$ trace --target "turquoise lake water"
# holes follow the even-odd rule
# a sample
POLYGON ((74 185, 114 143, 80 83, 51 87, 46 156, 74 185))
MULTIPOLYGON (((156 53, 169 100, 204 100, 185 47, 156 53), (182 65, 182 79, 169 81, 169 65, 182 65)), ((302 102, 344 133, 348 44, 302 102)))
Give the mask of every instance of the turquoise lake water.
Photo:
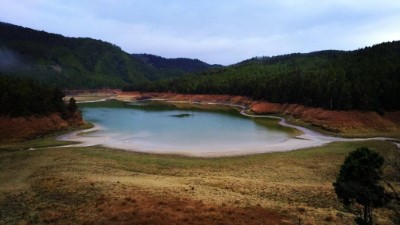
POLYGON ((102 137, 107 145, 116 145, 122 148, 126 147, 143 151, 149 151, 179 153, 189 151, 248 150, 254 149, 285 141, 293 137, 293 129, 279 125, 277 119, 259 118, 249 118, 240 114, 237 110, 226 107, 218 107, 172 104, 156 102, 136 103, 121 102, 113 100, 104 102, 86 103, 80 105, 85 120, 100 126, 101 130, 86 134, 85 137, 102 137))

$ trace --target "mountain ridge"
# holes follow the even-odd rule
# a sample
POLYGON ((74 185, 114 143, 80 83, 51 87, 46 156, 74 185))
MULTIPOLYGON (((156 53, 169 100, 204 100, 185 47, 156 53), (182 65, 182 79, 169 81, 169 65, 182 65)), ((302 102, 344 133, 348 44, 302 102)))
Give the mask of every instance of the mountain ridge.
MULTIPOLYGON (((121 88, 128 84, 137 84, 167 78, 185 76, 187 72, 171 65, 169 68, 165 69, 150 66, 137 59, 114 44, 90 38, 85 38, 65 37, 59 34, 54 34, 23 27, 6 23, 0 22, 0 62, 0 72, 15 75, 20 75, 37 79, 66 88, 103 88, 101 87, 121 88), (10 61, 10 57, 14 62, 10 61)), ((208 64, 203 62, 187 59, 186 63, 190 65, 190 63, 202 64, 204 69, 208 69, 208 64)))
POLYGON ((224 94, 246 96, 275 103, 301 104, 306 106, 317 107, 334 110, 346 110, 350 109, 373 110, 380 112, 384 110, 393 110, 400 109, 400 60, 400 41, 391 41, 351 51, 328 50, 308 53, 296 53, 272 57, 255 57, 227 67, 216 69, 192 76, 188 76, 167 81, 159 81, 140 86, 133 85, 126 90, 169 92, 167 91, 186 94, 224 94))
POLYGON ((325 50, 307 53, 298 53, 269 57, 255 57, 230 66, 210 65, 195 59, 167 59, 149 54, 128 54, 119 47, 110 43, 88 38, 67 38, 63 36, 4 23, 0 23, 0 73, 6 75, 15 75, 31 77, 69 89, 90 88, 123 88, 127 90, 200 94, 224 94, 246 96, 275 103, 301 104, 307 106, 336 110, 354 109, 382 111, 400 109, 400 45, 400 41, 387 42, 351 51, 325 50))
POLYGON ((158 68, 173 68, 174 66, 186 72, 195 73, 201 71, 205 69, 220 67, 224 67, 222 65, 216 64, 209 64, 195 58, 186 58, 182 57, 174 58, 167 58, 153 54, 143 53, 137 54, 135 53, 130 55, 135 58, 138 58, 145 62, 150 64, 158 68))

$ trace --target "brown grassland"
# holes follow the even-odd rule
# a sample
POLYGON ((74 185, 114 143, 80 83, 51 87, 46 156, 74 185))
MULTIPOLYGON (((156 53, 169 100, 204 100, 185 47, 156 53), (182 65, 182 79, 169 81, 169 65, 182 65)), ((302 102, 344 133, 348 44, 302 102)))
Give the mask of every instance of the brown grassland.
MULTIPOLYGON (((198 158, 169 155, 143 154, 99 147, 71 148, 56 147, 61 143, 49 138, 38 140, 0 146, 0 224, 353 224, 354 215, 360 210, 356 207, 349 209, 343 207, 337 199, 333 189, 332 184, 345 157, 349 152, 361 146, 365 146, 390 158, 398 150, 392 143, 380 141, 354 142, 337 142, 322 147, 286 152, 234 157, 210 158, 198 158), (33 150, 26 150, 31 146, 39 147, 54 146, 33 150)), ((393 224, 394 212, 387 207, 375 210, 374 215, 378 224, 393 224)), ((385 166, 385 175, 391 181, 392 171, 385 166)), ((398 189, 400 183, 393 183, 398 189)))

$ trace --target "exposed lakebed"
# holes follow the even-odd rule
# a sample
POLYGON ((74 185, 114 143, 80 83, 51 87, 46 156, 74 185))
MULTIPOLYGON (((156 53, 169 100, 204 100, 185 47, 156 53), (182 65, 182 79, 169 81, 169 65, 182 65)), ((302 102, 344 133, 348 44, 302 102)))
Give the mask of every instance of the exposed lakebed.
POLYGON ((172 103, 160 101, 149 101, 137 103, 110 100, 101 102, 85 103, 80 105, 85 120, 96 125, 94 129, 63 135, 60 139, 82 142, 77 146, 87 146, 98 145, 141 152, 175 154, 198 156, 215 156, 238 155, 291 150, 322 145, 333 141, 344 140, 340 138, 328 137, 304 128, 287 124, 279 118, 267 118, 263 116, 246 116, 238 110, 228 106, 172 103))

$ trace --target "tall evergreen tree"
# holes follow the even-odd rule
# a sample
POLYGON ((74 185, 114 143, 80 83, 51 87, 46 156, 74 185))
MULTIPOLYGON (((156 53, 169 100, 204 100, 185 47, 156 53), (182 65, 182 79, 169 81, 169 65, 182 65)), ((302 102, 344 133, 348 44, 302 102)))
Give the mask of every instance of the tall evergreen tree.
POLYGON ((336 180, 333 184, 336 193, 339 199, 346 205, 357 203, 363 206, 363 218, 357 218, 356 220, 358 224, 369 225, 373 224, 372 212, 374 207, 381 207, 386 201, 386 196, 384 187, 380 183, 382 176, 382 167, 384 163, 384 158, 378 154, 364 147, 362 147, 351 153, 347 156, 340 170, 340 172, 336 180))

